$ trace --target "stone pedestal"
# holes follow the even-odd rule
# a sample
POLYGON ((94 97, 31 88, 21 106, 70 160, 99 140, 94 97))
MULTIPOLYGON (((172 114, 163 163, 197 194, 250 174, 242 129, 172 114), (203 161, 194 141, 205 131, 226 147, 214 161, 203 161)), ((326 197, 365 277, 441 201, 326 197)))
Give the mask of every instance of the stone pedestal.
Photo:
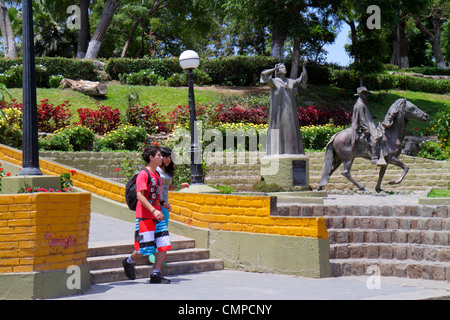
POLYGON ((270 156, 266 156, 261 159, 261 176, 268 185, 274 183, 284 188, 293 189, 305 190, 309 189, 309 158, 305 155, 274 155, 270 156))
POLYGON ((33 188, 36 187, 48 189, 60 190, 61 186, 60 177, 58 176, 10 176, 12 177, 3 178, 2 185, 2 194, 14 194, 18 193, 21 188, 25 188, 29 187, 33 188))

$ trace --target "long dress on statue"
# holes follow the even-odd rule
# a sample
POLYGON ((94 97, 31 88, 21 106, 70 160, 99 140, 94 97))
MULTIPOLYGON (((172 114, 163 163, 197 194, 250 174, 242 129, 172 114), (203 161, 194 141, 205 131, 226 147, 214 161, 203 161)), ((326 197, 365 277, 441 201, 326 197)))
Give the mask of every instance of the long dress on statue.
POLYGON ((272 75, 265 76, 261 75, 261 83, 267 84, 271 89, 269 121, 269 125, 267 139, 267 155, 291 154, 293 155, 304 154, 304 150, 300 128, 295 97, 297 92, 298 87, 306 88, 307 76, 303 73, 297 80, 286 78, 284 80, 278 77, 272 77, 272 75))

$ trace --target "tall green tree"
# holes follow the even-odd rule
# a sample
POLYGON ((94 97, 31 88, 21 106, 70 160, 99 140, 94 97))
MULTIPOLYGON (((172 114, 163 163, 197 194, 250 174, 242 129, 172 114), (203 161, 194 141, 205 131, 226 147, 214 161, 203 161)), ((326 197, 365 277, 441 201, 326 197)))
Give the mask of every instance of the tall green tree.
POLYGON ((450 2, 447 0, 430 0, 428 3, 428 7, 427 11, 415 17, 415 22, 417 27, 422 33, 426 35, 428 40, 432 46, 434 57, 436 61, 437 67, 443 69, 447 68, 447 67, 441 45, 442 32, 442 28, 450 16, 450 2))

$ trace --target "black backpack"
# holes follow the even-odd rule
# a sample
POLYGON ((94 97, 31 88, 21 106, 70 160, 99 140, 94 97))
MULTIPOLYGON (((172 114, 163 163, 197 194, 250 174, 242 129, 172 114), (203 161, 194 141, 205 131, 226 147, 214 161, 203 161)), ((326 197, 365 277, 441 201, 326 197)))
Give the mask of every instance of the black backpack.
MULTIPOLYGON (((130 179, 126 185, 125 192, 125 194, 126 202, 130 210, 135 211, 136 211, 137 201, 136 180, 139 173, 137 174, 136 174, 130 179)), ((151 181, 151 177, 149 172, 145 167, 140 171, 144 170, 147 172, 148 176, 148 181, 147 186, 149 185, 151 181)))

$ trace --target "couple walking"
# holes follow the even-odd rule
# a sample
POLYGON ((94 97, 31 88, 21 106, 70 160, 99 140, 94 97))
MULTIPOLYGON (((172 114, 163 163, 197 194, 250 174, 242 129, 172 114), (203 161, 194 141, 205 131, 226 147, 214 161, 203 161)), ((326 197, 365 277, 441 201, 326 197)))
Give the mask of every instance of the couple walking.
MULTIPOLYGON (((150 283, 162 283, 169 284, 170 280, 162 276, 161 269, 165 259, 167 251, 171 249, 170 235, 168 229, 169 212, 171 207, 168 201, 168 192, 178 188, 170 184, 174 171, 174 166, 171 156, 171 150, 167 148, 160 148, 156 146, 150 146, 145 148, 142 157, 146 165, 139 173, 136 180, 137 203, 136 208, 135 243, 135 250, 131 256, 123 260, 123 265, 126 276, 131 280, 136 279, 135 270, 136 261, 145 256, 149 256, 150 261, 154 256, 154 267, 150 279, 150 283)), ((180 185, 181 188, 186 188, 190 185, 186 183, 180 185)))

